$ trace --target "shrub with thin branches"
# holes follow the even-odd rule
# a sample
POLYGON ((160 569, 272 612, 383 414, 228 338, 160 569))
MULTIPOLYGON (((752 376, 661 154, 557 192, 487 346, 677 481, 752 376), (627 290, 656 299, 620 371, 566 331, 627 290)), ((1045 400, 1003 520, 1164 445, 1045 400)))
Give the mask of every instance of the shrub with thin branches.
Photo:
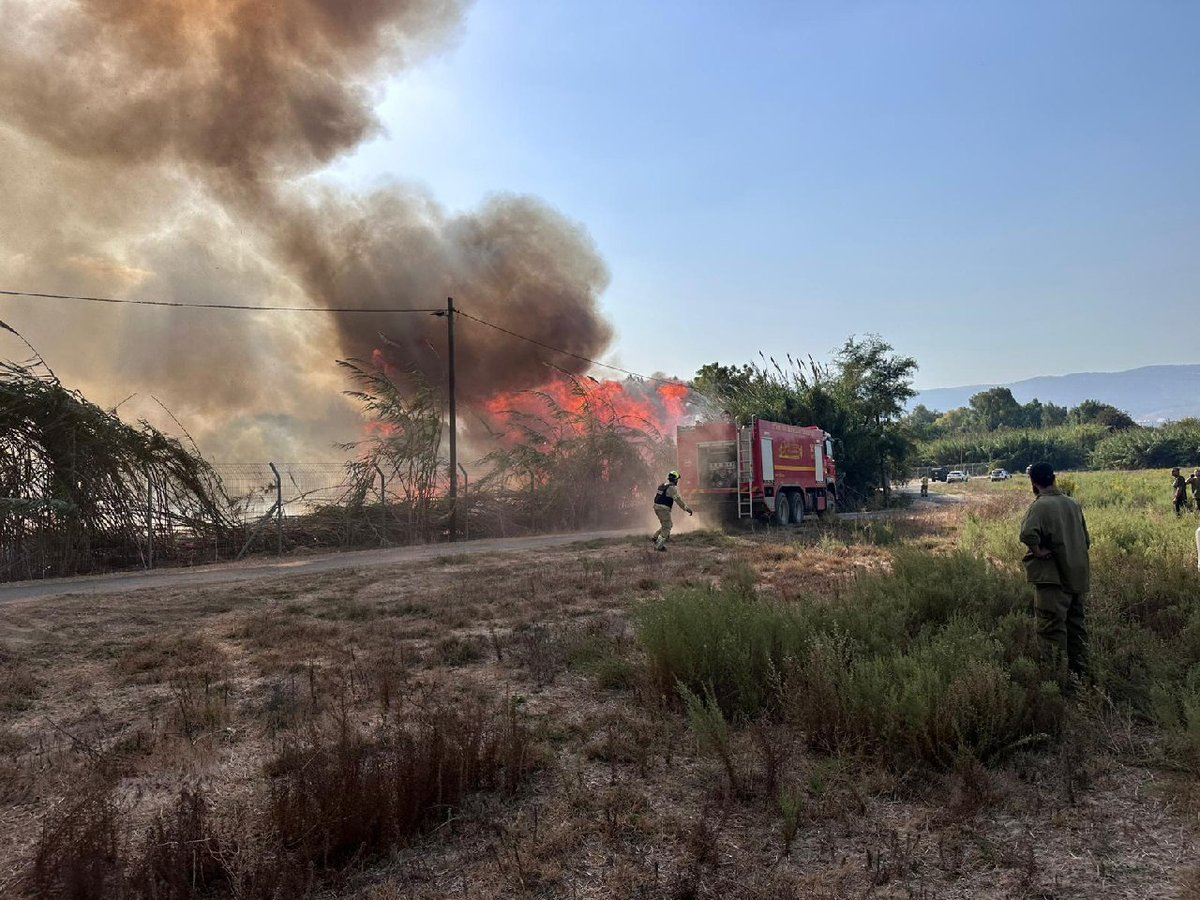
POLYGON ((39 358, 27 364, 0 361, 0 580, 66 575, 122 566, 146 564, 150 550, 147 539, 148 505, 154 508, 155 552, 162 555, 183 535, 219 537, 233 526, 216 474, 198 454, 143 421, 135 428, 66 387, 39 358))

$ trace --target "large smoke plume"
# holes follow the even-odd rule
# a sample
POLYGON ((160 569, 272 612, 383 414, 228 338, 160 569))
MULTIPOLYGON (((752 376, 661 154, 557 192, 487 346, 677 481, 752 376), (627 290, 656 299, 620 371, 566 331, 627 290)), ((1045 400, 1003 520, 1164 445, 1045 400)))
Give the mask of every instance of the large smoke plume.
MULTIPOLYGON (((422 191, 401 185, 361 196, 338 191, 316 179, 322 168, 380 130, 371 108, 383 78, 450 42, 463 22, 463 2, 445 0, 0 0, 5 26, 0 41, 0 249, 6 288, 153 297, 178 301, 378 308, 439 306, 449 296, 474 315, 586 357, 602 353, 612 334, 595 307, 609 277, 584 230, 532 197, 498 196, 473 213, 451 214, 422 191)), ((244 314, 87 306, 23 300, 4 309, 66 379, 104 402, 114 403, 131 390, 156 394, 192 426, 205 450, 218 457, 318 455, 356 426, 332 360, 369 356, 382 345, 391 365, 439 380, 444 370, 445 324, 427 316, 244 314)), ((458 353, 464 396, 478 400, 545 381, 542 350, 466 321, 458 353)), ((553 362, 572 370, 569 356, 553 362)))

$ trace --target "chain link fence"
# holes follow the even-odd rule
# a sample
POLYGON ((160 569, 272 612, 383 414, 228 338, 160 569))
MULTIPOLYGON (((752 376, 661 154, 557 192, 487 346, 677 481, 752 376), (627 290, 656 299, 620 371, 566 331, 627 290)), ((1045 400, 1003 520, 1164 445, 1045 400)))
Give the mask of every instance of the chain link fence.
POLYGON ((4 523, 0 543, 0 581, 35 579, 127 569, 187 566, 233 561, 255 554, 284 554, 382 547, 449 540, 452 517, 459 538, 518 536, 561 528, 597 526, 627 520, 638 508, 635 500, 617 503, 591 517, 585 510, 570 521, 548 506, 544 494, 492 485, 481 491, 463 471, 456 501, 450 501, 446 482, 435 487, 432 495, 412 496, 401 477, 388 478, 381 469, 330 462, 265 462, 261 463, 216 463, 210 467, 221 508, 205 519, 179 506, 168 488, 149 474, 126 493, 136 498, 121 527, 63 537, 72 528, 69 517, 52 502, 9 503, 0 509, 4 523))

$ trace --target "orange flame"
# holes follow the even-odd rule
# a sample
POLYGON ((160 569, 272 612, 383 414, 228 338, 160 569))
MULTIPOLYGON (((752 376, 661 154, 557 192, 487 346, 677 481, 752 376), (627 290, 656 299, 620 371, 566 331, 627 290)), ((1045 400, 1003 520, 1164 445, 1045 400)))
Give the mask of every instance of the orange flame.
POLYGON ((598 381, 589 377, 571 378, 563 375, 534 390, 498 394, 485 402, 483 412, 493 432, 506 434, 511 442, 517 439, 511 427, 516 421, 540 431, 543 421, 547 431, 555 429, 583 433, 589 419, 602 425, 616 424, 653 437, 674 438, 676 427, 690 415, 685 404, 691 390, 683 383, 665 383, 653 386, 637 381, 598 381), (560 419, 553 416, 558 409, 567 414, 560 419))

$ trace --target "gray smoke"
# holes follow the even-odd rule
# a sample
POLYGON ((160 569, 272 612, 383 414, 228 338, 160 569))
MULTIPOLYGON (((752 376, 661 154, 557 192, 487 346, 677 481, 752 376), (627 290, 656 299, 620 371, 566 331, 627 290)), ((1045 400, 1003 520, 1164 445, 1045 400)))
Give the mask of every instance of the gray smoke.
MULTIPOLYGON (((450 42, 462 24, 464 3, 449 0, 0 0, 6 28, 0 36, 0 247, 8 287, 55 292, 151 297, 177 301, 376 308, 442 305, 447 295, 472 314, 587 357, 603 352, 612 334, 596 308, 608 274, 585 230, 533 198, 498 195, 473 214, 450 214, 423 192, 399 186, 361 197, 314 185, 313 173, 379 131, 371 106, 381 79, 450 42)), ((422 316, 235 314, 19 301, 4 308, 65 379, 106 404, 140 391, 127 410, 154 412, 147 395, 153 393, 174 410, 213 457, 327 455, 328 442, 355 437, 358 412, 343 399, 336 357, 368 358, 383 345, 390 364, 440 381, 444 367, 444 321, 422 316)), ((465 396, 477 399, 545 381, 542 350, 465 321, 458 353, 465 396)))

